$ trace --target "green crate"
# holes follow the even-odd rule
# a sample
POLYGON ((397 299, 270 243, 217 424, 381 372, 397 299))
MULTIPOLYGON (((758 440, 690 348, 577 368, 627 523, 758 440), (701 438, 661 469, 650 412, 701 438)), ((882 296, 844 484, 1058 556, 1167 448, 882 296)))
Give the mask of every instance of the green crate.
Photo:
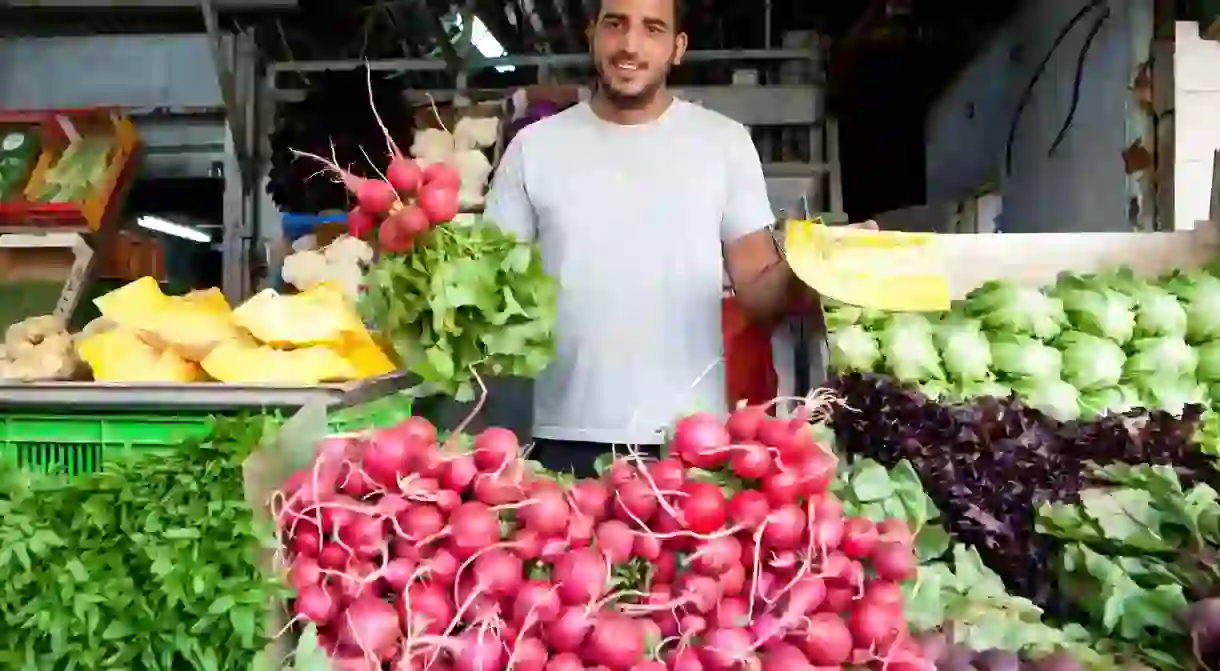
MULTIPOLYGON (((70 476, 94 472, 103 468, 107 456, 126 451, 154 452, 173 448, 187 440, 203 436, 208 429, 211 414, 185 415, 168 415, 113 413, 80 413, 70 415, 45 412, 0 414, 0 460, 30 471, 64 473, 70 476)), ((401 421, 411 414, 410 398, 396 394, 358 406, 337 411, 332 415, 331 428, 338 433, 388 426, 401 421)))

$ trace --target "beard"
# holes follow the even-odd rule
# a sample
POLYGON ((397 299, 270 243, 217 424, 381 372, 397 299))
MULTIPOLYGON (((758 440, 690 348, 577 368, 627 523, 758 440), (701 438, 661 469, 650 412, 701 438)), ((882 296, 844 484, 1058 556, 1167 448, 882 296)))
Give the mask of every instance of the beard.
POLYGON ((638 91, 628 93, 615 88, 612 83, 612 78, 607 75, 602 64, 598 63, 596 67, 598 78, 599 90, 611 104, 620 109, 629 110, 636 110, 646 108, 654 99, 667 80, 670 68, 667 62, 663 67, 659 77, 645 84, 643 88, 638 91))

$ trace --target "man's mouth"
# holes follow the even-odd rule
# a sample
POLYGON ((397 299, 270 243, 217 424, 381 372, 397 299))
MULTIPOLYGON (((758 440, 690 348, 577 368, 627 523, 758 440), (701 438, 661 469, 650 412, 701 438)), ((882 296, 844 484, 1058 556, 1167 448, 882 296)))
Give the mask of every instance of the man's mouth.
POLYGON ((616 70, 622 72, 635 72, 641 69, 641 67, 638 63, 626 61, 619 61, 612 63, 612 67, 616 70))

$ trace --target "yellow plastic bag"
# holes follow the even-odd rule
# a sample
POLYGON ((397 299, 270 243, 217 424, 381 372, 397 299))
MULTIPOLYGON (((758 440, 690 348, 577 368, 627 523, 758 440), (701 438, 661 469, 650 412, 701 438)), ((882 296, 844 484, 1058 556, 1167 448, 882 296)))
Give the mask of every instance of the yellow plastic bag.
POLYGON ((848 304, 880 310, 920 312, 945 311, 950 308, 950 292, 948 278, 936 247, 934 234, 877 231, 825 226, 820 220, 787 222, 786 253, 789 263, 797 277, 820 294, 848 304))
POLYGON ((159 350, 148 343, 131 329, 117 328, 88 336, 77 345, 77 354, 91 367, 94 380, 108 382, 170 382, 189 383, 202 379, 202 372, 198 365, 183 358, 174 352, 159 350))
POLYGON ((355 366, 337 353, 323 346, 313 346, 290 350, 280 350, 239 339, 220 344, 201 363, 202 368, 211 377, 221 382, 240 384, 269 384, 289 386, 311 386, 326 382, 352 381, 360 376, 355 366))
POLYGON ((282 295, 272 289, 267 289, 253 296, 233 312, 233 320, 239 326, 245 329, 258 341, 273 347, 296 348, 318 345, 336 346, 341 343, 345 334, 353 328, 347 316, 335 308, 329 296, 309 292, 293 295, 282 295))

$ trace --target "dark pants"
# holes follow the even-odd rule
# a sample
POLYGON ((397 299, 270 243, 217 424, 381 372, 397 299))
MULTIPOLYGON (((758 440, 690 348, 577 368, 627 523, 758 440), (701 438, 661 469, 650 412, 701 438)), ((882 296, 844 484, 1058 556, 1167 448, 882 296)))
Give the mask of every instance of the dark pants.
MULTIPOLYGON (((536 439, 528 458, 541 463, 546 469, 554 472, 569 473, 579 478, 596 477, 595 463, 600 456, 613 452, 615 446, 608 443, 536 439)), ((645 455, 655 457, 660 455, 660 445, 640 445, 637 449, 645 455)), ((618 453, 625 453, 623 446, 619 444, 618 453)))

